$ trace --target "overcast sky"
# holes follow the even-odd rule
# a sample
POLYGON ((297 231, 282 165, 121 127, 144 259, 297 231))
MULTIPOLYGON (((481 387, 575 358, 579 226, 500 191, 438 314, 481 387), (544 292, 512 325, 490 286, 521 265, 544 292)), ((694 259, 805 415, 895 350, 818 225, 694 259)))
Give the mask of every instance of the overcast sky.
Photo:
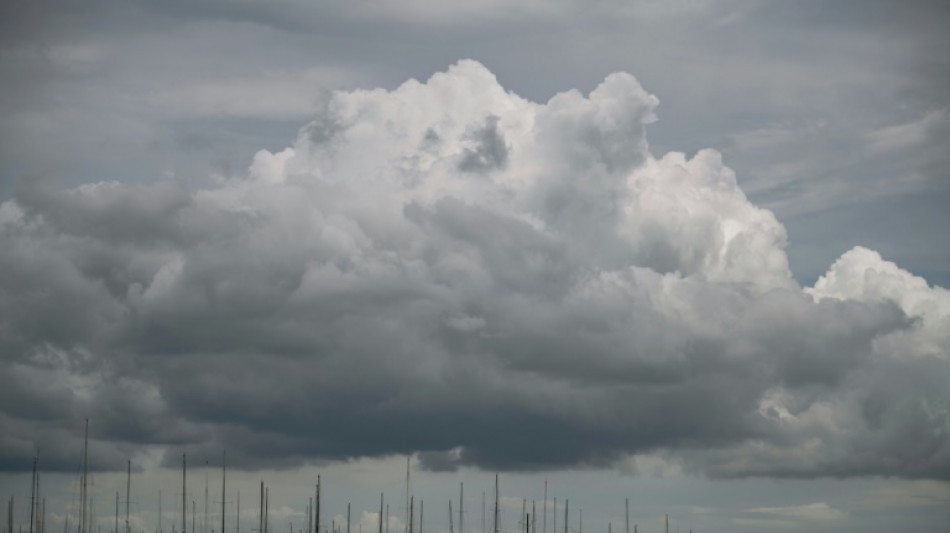
POLYGON ((944 2, 570 1, 138 1, 5 3, 0 21, 0 490, 15 498, 16 522, 28 524, 29 468, 39 447, 50 528, 75 519, 83 420, 89 418, 97 520, 107 532, 128 459, 134 471, 133 526, 152 533, 158 526, 158 492, 165 494, 164 532, 179 519, 181 453, 196 467, 187 491, 201 513, 207 476, 212 510, 221 504, 218 473, 223 448, 232 467, 227 513, 236 515, 236 490, 244 494, 242 528, 256 525, 256 487, 262 478, 270 485, 274 528, 300 527, 318 472, 327 481, 326 515, 342 521, 349 500, 362 527, 375 529, 379 492, 386 492, 394 528, 405 519, 405 460, 410 456, 414 494, 427 502, 426 531, 448 532, 447 501, 466 482, 466 529, 480 532, 482 491, 492 498, 494 472, 502 478, 502 531, 516 532, 523 497, 541 503, 546 479, 550 502, 571 498, 570 528, 602 531, 623 526, 625 497, 640 531, 660 531, 668 513, 672 531, 930 531, 950 525, 950 295, 950 41, 944 2))

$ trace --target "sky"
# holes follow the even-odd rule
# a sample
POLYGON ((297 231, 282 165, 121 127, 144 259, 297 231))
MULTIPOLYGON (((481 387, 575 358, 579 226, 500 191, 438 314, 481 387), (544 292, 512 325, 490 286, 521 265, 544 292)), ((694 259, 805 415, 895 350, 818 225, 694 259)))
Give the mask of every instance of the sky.
POLYGON ((164 533, 180 520, 182 454, 186 454, 199 533, 214 533, 224 499, 228 531, 257 527, 259 482, 269 486, 272 528, 305 529, 306 511, 318 474, 324 483, 322 528, 345 522, 346 504, 353 504, 352 528, 377 528, 380 492, 392 508, 388 525, 404 529, 407 459, 414 498, 427 503, 425 531, 449 532, 447 504, 465 483, 464 528, 481 533, 483 492, 491 524, 495 473, 500 477, 500 532, 517 532, 523 503, 545 517, 538 530, 564 526, 564 500, 570 500, 569 531, 622 531, 626 499, 638 531, 696 531, 934 531, 950 526, 950 97, 949 10, 938 1, 759 2, 753 0, 397 2, 375 1, 46 1, 3 5, 0 41, 0 493, 14 500, 15 523, 29 527, 30 470, 38 449, 49 528, 75 527, 85 419, 89 419, 89 459, 96 526, 110 532, 131 461, 130 527, 158 532, 160 497, 164 533), (229 467, 227 496, 219 489, 223 450, 229 467))

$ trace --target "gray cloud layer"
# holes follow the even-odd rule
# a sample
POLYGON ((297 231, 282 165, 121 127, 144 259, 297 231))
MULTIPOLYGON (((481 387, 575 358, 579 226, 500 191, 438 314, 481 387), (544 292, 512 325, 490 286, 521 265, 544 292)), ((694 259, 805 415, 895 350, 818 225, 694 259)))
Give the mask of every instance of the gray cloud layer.
POLYGON ((708 476, 847 476, 871 474, 950 479, 950 295, 860 247, 846 253, 813 288, 799 288, 787 267, 785 230, 771 213, 750 203, 717 152, 650 154, 645 133, 659 102, 627 74, 612 74, 588 95, 569 90, 540 105, 506 91, 479 62, 463 61, 423 83, 411 80, 394 90, 334 92, 290 149, 258 152, 247 174, 197 188, 172 179, 148 183, 98 182, 69 189, 25 183, 0 208, 0 469, 27 469, 35 441, 51 467, 74 468, 82 417, 92 418, 95 467, 118 468, 130 451, 160 446, 211 457, 225 446, 236 465, 249 468, 419 451, 427 468, 543 469, 579 465, 604 466, 638 453, 663 453, 708 476))

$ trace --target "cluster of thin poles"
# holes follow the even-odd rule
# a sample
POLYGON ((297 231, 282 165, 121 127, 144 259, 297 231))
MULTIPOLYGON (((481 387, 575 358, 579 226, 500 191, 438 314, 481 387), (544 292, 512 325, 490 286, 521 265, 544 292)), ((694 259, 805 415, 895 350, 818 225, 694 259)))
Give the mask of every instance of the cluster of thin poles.
MULTIPOLYGON (((79 518, 75 533, 92 533, 92 500, 88 490, 88 420, 86 420, 79 495, 80 505, 79 518)), ((320 527, 325 524, 321 521, 322 482, 318 473, 313 497, 309 498, 306 516, 307 522, 306 533, 344 533, 344 525, 331 520, 329 531, 320 527)), ((38 465, 39 455, 38 450, 33 461, 29 533, 45 533, 45 497, 41 503, 38 465)), ((419 501, 417 519, 415 497, 411 492, 410 479, 410 458, 407 457, 406 468, 405 512, 404 533, 424 533, 424 501, 419 501)), ((260 497, 259 522, 255 533, 271 533, 269 513, 269 488, 261 480, 260 485, 260 497)), ((519 529, 525 533, 537 533, 537 504, 534 500, 528 513, 527 499, 523 499, 519 529)), ((188 533, 187 456, 182 454, 181 533, 188 533)), ((226 533, 226 495, 227 455, 224 451, 222 459, 220 533, 226 533)), ((131 486, 131 461, 127 461, 124 533, 133 533, 130 520, 131 486)), ((390 533, 389 505, 385 503, 384 493, 380 493, 379 508, 378 533, 390 533)), ((493 533, 500 533, 499 479, 496 473, 493 516, 493 533)), ((458 533, 464 533, 464 483, 460 483, 458 499, 458 533)), ((548 484, 545 480, 541 516, 541 533, 547 533, 548 503, 548 484)), ((6 533, 14 533, 14 501, 12 496, 8 503, 8 516, 6 533)), ((206 476, 203 533, 215 533, 208 529, 208 484, 206 476)), ((563 533, 571 533, 569 526, 569 500, 564 500, 563 533)), ((114 533, 119 533, 120 496, 116 491, 114 533)), ((482 492, 481 533, 486 533, 486 507, 485 492, 482 492)), ((199 533, 196 526, 196 500, 191 500, 191 533, 199 533)), ((451 498, 448 502, 449 533, 455 533, 455 524, 451 498)), ((625 500, 625 533, 631 533, 629 499, 625 500)), ((235 533, 240 533, 240 493, 237 493, 235 533)), ((557 533, 558 502, 556 496, 553 500, 553 533, 557 533)), ((345 533, 351 533, 351 504, 347 503, 345 533)), ((158 533, 162 533, 162 498, 159 490, 158 533)), ((583 533, 583 510, 581 510, 576 533, 583 533)), ((64 520, 64 533, 69 533, 69 512, 64 520)), ((665 515, 665 532, 669 533, 669 515, 665 515)), ((633 533, 638 533, 638 524, 633 524, 633 533)), ((608 533, 612 533, 612 523, 608 523, 608 533)), ((180 533, 174 525, 172 533, 180 533)), ((290 533, 295 533, 291 522, 290 533)))

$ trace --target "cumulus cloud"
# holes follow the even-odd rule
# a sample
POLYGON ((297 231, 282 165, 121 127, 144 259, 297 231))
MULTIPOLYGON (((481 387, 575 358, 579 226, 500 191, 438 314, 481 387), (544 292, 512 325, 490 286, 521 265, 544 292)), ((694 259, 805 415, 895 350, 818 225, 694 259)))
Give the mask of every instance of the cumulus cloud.
POLYGON ((26 441, 79 436, 80 420, 89 415, 103 458, 154 443, 210 456, 225 446, 237 467, 288 466, 308 461, 419 452, 422 466, 443 470, 465 465, 512 469, 605 466, 636 454, 666 453, 687 467, 714 476, 800 476, 882 474, 949 479, 947 294, 861 248, 845 254, 813 288, 800 288, 789 273, 784 229, 772 213, 750 203, 716 150, 653 156, 645 134, 659 101, 628 74, 612 74, 587 95, 570 90, 537 104, 508 91, 479 62, 462 61, 422 82, 411 80, 394 89, 332 92, 290 148, 257 153, 247 174, 195 190, 173 181, 152 184, 98 183, 65 190, 39 186, 23 188, 0 207, 0 347, 3 381, 2 435, 0 454, 7 469, 28 467, 26 441))

